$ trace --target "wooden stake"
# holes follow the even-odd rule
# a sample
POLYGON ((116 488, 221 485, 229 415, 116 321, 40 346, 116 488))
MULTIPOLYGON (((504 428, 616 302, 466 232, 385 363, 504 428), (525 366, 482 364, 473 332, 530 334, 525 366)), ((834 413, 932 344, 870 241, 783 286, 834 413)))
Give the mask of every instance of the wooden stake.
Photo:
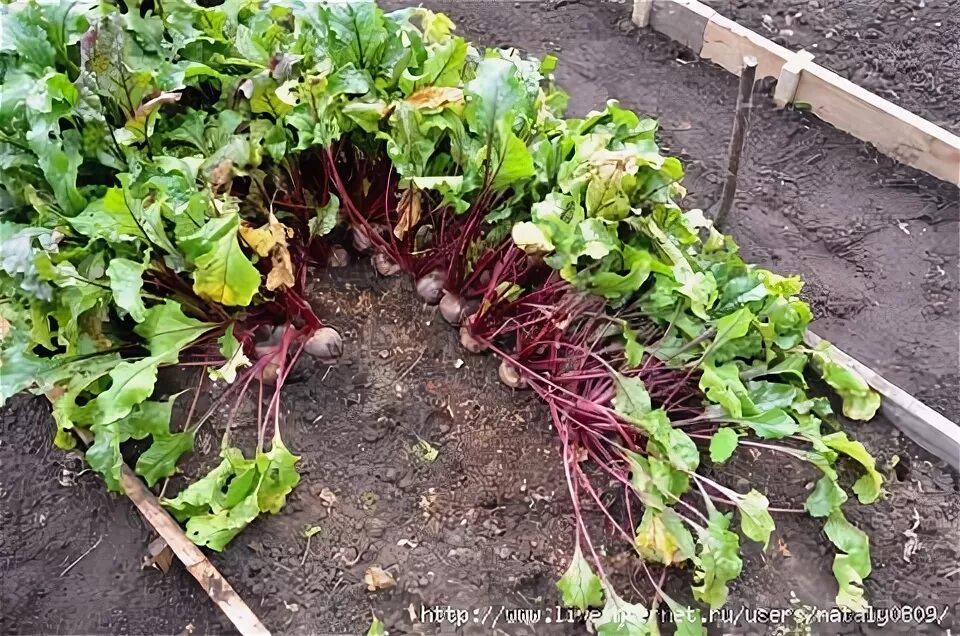
MULTIPOLYGON (((189 540, 177 522, 161 506, 158 500, 124 462, 121 467, 121 484, 125 493, 131 500, 147 522, 167 544, 193 577, 198 581, 203 589, 243 636, 271 636, 269 631, 196 545, 189 540)), ((93 437, 89 431, 82 429, 73 429, 88 448, 93 442, 93 437)))
POLYGON ((632 15, 632 20, 635 25, 642 28, 649 26, 650 16, 653 4, 653 0, 635 0, 632 15))
POLYGON ((734 123, 729 144, 725 178, 720 200, 714 216, 714 223, 717 228, 722 230, 734 200, 736 189, 741 157, 745 141, 746 133, 752 108, 752 96, 758 62, 754 56, 748 56, 743 58, 743 67, 740 77, 739 90, 734 123))

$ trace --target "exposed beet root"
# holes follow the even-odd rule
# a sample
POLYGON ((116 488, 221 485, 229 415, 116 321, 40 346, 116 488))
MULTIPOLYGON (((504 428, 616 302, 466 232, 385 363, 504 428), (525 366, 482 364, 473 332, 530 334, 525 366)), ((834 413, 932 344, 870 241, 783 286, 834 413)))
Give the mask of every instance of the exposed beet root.
POLYGON ((371 257, 371 261, 375 269, 381 276, 388 277, 395 276, 401 272, 401 267, 385 254, 378 252, 371 257))
POLYGON ((498 370, 498 374, 502 382, 511 388, 516 389, 523 389, 528 387, 527 383, 521 376, 518 370, 511 364, 507 361, 503 360, 500 365, 498 370))
POLYGON ((304 346, 304 351, 310 355, 318 359, 325 364, 333 364, 337 362, 342 355, 343 347, 342 339, 340 335, 335 329, 328 327, 322 327, 315 332, 306 342, 304 346))
POLYGON ((445 283, 445 276, 443 272, 438 270, 434 270, 418 278, 416 282, 416 288, 417 292, 427 304, 436 305, 440 300, 443 293, 443 287, 445 283))
POLYGON ((463 323, 466 319, 477 311, 480 305, 479 300, 475 299, 465 301, 455 294, 449 292, 445 292, 439 304, 440 313, 447 322, 454 326, 458 326, 463 323))
POLYGON ((348 251, 340 246, 334 246, 327 260, 327 265, 332 268, 344 267, 349 265, 350 257, 348 251))
POLYGON ((445 292, 440 301, 439 306, 440 313, 449 324, 456 326, 461 323, 463 316, 463 308, 459 296, 450 292, 445 292))
POLYGON ((473 337, 467 324, 464 324, 460 326, 459 332, 461 345, 468 351, 475 354, 483 352, 485 348, 480 342, 473 337))

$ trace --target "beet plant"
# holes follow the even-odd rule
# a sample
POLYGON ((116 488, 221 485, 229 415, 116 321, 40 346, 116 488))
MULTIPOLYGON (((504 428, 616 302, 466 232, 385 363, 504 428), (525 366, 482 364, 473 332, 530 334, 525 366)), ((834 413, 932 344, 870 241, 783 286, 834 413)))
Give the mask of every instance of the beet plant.
POLYGON ((258 443, 249 457, 225 436, 218 467, 165 503, 197 544, 220 550, 261 512, 277 512, 298 480, 296 460, 280 437, 282 387, 303 352, 333 364, 344 347, 339 335, 315 314, 304 294, 310 266, 346 263, 346 245, 370 258, 379 275, 411 274, 418 295, 458 328, 465 349, 498 356, 503 383, 540 396, 558 433, 575 520, 574 555, 558 586, 564 604, 600 610, 591 620, 600 634, 656 634, 656 606, 677 610, 682 633, 702 633, 698 610, 687 610, 662 589, 666 568, 684 565, 694 571, 693 598, 711 609, 724 605, 728 583, 740 575, 740 537, 767 546, 778 510, 759 490, 737 491, 708 476, 704 467, 725 462, 741 447, 812 465, 822 474, 803 505, 836 548, 837 604, 865 608, 863 581, 870 572, 868 538, 842 514, 849 491, 837 468, 850 460, 863 472, 851 488, 861 504, 879 498, 883 481, 865 447, 850 439, 814 379, 834 389, 846 419, 872 419, 880 400, 857 374, 833 361, 827 344, 813 351, 802 343, 812 312, 799 296, 802 282, 744 263, 733 240, 716 231, 701 211, 684 208, 683 165, 656 145, 657 124, 611 102, 581 118, 564 117, 567 97, 552 81, 556 58, 533 59, 511 49, 478 49, 456 35, 449 18, 418 7, 385 14, 373 3, 230 2, 209 8, 184 0, 142 3, 9 4, 2 10, 0 137, 1 400, 27 388, 50 397, 60 447, 72 447, 71 429, 81 426, 95 435, 86 457, 112 490, 118 489, 122 442, 151 437, 135 468, 151 485, 173 474, 198 429, 229 399, 234 415, 247 394, 257 394, 258 443), (172 401, 153 398, 159 368, 177 365, 201 366, 222 391, 208 411, 171 430, 172 401), (615 590, 597 543, 613 538, 633 547, 654 591, 652 597, 629 603, 615 590), (604 519, 602 537, 586 522, 589 509, 604 519))

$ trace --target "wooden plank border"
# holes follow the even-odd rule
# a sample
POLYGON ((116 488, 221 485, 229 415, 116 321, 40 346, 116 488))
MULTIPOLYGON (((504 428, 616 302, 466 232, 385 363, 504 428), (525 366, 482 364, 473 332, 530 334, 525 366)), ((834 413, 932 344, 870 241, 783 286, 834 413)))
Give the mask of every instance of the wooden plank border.
MULTIPOLYGON (((642 27, 648 26, 693 50, 700 58, 712 61, 738 76, 745 56, 757 57, 759 77, 777 77, 774 99, 779 107, 798 102, 806 104, 814 114, 837 128, 874 145, 877 149, 899 161, 953 184, 960 185, 960 137, 878 96, 814 63, 812 54, 806 51, 793 52, 721 15, 698 0, 634 0, 633 22, 642 27)), ((882 398, 882 412, 896 426, 920 446, 943 460, 956 470, 960 470, 960 426, 944 417, 851 356, 832 345, 828 355, 858 372, 882 398)), ((822 338, 808 331, 804 341, 814 347, 822 338)))
MULTIPOLYGON (((158 500, 126 463, 121 463, 121 484, 124 492, 134 504, 145 520, 179 559, 187 570, 198 582, 211 599, 229 619, 241 636, 272 636, 267 629, 229 583, 196 545, 192 543, 175 520, 161 505, 158 500)), ((93 443, 93 435, 86 429, 74 428, 73 431, 88 449, 93 443)))
POLYGON ((890 102, 814 63, 810 53, 803 51, 795 53, 723 16, 697 0, 634 0, 634 21, 639 26, 647 26, 688 47, 703 59, 713 61, 733 74, 739 74, 743 56, 751 55, 759 59, 758 76, 778 78, 775 102, 781 107, 791 103, 804 103, 816 115, 837 128, 873 145, 881 152, 901 162, 955 185, 960 185, 960 137, 899 106, 890 102))

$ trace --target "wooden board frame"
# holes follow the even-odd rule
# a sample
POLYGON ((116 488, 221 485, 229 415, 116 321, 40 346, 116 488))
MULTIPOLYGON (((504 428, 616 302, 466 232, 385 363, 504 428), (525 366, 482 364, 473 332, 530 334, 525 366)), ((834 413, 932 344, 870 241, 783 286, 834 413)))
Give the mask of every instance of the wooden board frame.
MULTIPOLYGON (((953 184, 960 185, 960 137, 872 93, 813 62, 813 55, 806 51, 793 52, 721 15, 698 0, 635 0, 634 21, 638 26, 651 28, 690 48, 701 58, 712 61, 738 76, 745 56, 754 56, 759 61, 758 76, 778 78, 774 99, 779 107, 801 102, 816 115, 837 128, 874 145, 877 149, 899 161, 953 184)), ((886 417, 917 444, 960 472, 960 427, 884 378, 877 372, 834 346, 828 352, 835 360, 857 371, 883 399, 881 409, 886 417)), ((809 330, 804 341, 812 347, 822 340, 809 330)))
POLYGON ((697 0, 635 0, 634 21, 640 26, 647 26, 688 47, 703 59, 712 61, 734 74, 739 74, 743 56, 751 55, 759 59, 758 77, 777 77, 778 88, 774 98, 779 107, 802 103, 815 115, 837 128, 873 145, 881 152, 899 161, 960 187, 960 137, 897 105, 872 93, 813 62, 813 55, 804 51, 795 53, 723 16, 697 0))

